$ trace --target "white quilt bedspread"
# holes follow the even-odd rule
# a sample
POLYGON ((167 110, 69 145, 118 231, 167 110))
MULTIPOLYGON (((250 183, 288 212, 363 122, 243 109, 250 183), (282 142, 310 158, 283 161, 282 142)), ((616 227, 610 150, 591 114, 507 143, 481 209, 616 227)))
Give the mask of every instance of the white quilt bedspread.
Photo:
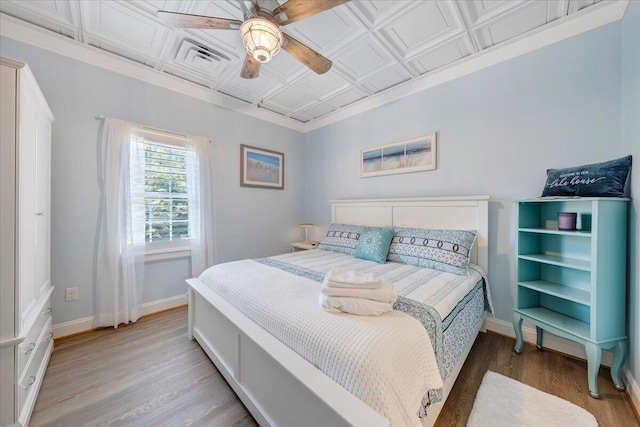
POLYGON ((396 311, 375 317, 328 313, 321 308, 318 302, 320 284, 312 280, 291 274, 251 260, 244 260, 213 266, 201 274, 200 280, 324 373, 389 420, 393 426, 422 426, 417 414, 427 390, 442 387, 442 381, 428 334, 420 322, 406 314, 396 311))
MULTIPOLYGON (((391 283, 398 294, 415 301, 435 308, 443 320, 453 310, 464 296, 473 289, 477 282, 484 277, 486 281, 486 275, 478 265, 469 264, 469 277, 401 263, 389 262, 382 264, 367 260, 360 259, 343 253, 316 249, 283 254, 268 258, 283 262, 324 274, 328 273, 331 268, 337 267, 360 272, 376 273, 381 279, 391 283)), ((491 296, 487 294, 488 307, 491 308, 491 296)), ((488 285, 485 291, 489 292, 488 285)))

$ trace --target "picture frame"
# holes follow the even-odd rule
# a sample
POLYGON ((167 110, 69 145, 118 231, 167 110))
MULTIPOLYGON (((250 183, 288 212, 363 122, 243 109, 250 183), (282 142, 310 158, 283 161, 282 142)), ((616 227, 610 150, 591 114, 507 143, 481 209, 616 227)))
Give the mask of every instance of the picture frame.
POLYGON ((362 148, 360 152, 360 178, 424 171, 436 169, 437 151, 437 132, 432 132, 417 136, 379 145, 362 148))
POLYGON ((252 187, 284 190, 284 153, 274 151, 262 148, 241 144, 240 168, 241 172, 240 181, 240 185, 244 187, 252 187))

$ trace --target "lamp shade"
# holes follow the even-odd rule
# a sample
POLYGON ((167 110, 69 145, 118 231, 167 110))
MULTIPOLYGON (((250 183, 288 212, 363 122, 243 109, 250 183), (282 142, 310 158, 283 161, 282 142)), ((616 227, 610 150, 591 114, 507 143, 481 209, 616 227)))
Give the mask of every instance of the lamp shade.
POLYGON ((302 228, 310 228, 314 226, 314 224, 310 223, 301 223, 299 226, 302 228))
POLYGON ((283 40, 283 36, 277 25, 262 17, 256 17, 246 21, 241 25, 240 30, 243 43, 248 53, 252 55, 255 59, 261 63, 265 63, 271 60, 279 51, 283 40))

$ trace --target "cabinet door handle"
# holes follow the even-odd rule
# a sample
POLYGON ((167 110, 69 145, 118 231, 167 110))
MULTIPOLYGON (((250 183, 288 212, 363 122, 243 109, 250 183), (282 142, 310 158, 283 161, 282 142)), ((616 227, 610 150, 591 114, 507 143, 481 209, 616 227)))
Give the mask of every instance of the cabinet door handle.
POLYGON ((36 377, 34 376, 30 376, 29 379, 29 383, 23 386, 24 390, 26 390, 30 387, 35 383, 36 377))
POLYGON ((37 211, 36 216, 45 216, 45 212, 38 212, 37 211))
POLYGON ((36 344, 33 342, 32 341, 24 351, 23 349, 23 352, 25 355, 29 353, 34 349, 36 344))
POLYGON ((54 334, 52 333, 54 332, 49 332, 49 339, 52 339, 54 334))
POLYGON ((51 307, 48 307, 47 309, 42 312, 42 314, 46 315, 50 314, 52 310, 51 307))

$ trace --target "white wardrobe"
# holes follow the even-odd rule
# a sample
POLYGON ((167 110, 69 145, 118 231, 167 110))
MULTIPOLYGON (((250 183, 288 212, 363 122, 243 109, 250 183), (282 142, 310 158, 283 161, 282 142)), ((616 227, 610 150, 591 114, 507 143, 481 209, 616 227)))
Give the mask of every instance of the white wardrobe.
POLYGON ((50 300, 53 287, 50 280, 50 225, 51 127, 54 117, 28 66, 24 63, 0 56, 0 278, 0 426, 27 425, 53 348, 50 300))

